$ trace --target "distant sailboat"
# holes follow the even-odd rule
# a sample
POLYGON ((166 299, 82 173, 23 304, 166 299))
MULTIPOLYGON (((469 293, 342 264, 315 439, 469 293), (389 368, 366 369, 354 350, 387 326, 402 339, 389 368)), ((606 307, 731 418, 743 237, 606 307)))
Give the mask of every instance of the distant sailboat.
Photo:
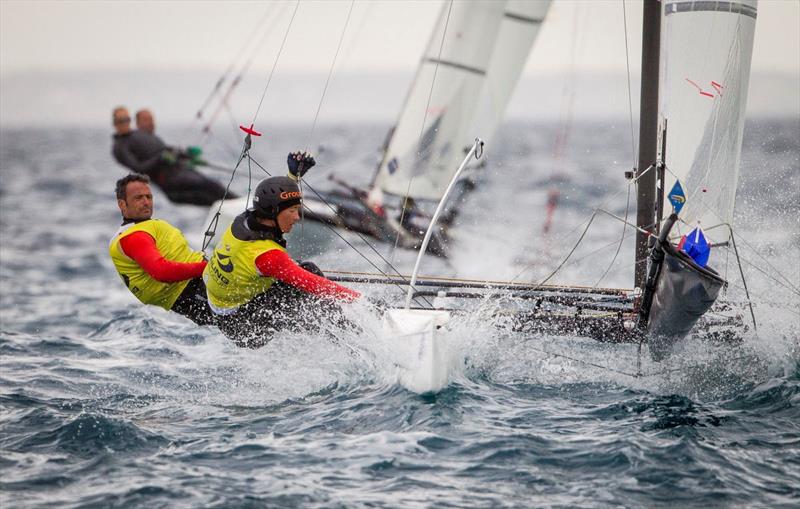
MULTIPOLYGON (((444 6, 401 114, 376 172, 372 187, 380 191, 402 217, 406 198, 412 198, 416 206, 428 202, 427 210, 437 203, 475 135, 480 132, 484 141, 490 141, 505 114, 506 109, 550 5, 549 1, 533 2, 512 0, 507 2, 459 2, 444 6), (424 124, 425 130, 420 137, 420 130, 424 124)), ((408 241, 405 247, 416 248, 428 222, 424 220, 415 227, 400 231, 408 241)), ((457 210, 459 199, 454 199, 445 213, 441 224, 449 226, 457 210)), ((443 252, 445 239, 434 236, 432 252, 443 252)), ((461 197, 471 186, 466 179, 454 193, 461 197)))
MULTIPOLYGON (((492 137, 502 118, 550 4, 549 0, 533 2, 521 0, 477 0, 468 2, 444 2, 396 124, 392 129, 370 189, 359 189, 343 184, 332 192, 305 193, 306 219, 353 231, 406 248, 417 248, 428 225, 430 210, 439 199, 478 129, 486 139, 492 137)), ((243 200, 227 200, 224 205, 220 222, 224 224, 247 206, 243 200)), ((332 235, 324 230, 311 228, 303 237, 305 243, 325 245, 332 235)), ((431 242, 429 253, 446 256, 446 233, 440 230, 431 242)), ((457 211, 457 199, 446 214, 442 224, 449 225, 457 211)), ((217 212, 217 206, 212 206, 209 219, 217 212)), ((465 181, 459 195, 470 185, 465 181)))

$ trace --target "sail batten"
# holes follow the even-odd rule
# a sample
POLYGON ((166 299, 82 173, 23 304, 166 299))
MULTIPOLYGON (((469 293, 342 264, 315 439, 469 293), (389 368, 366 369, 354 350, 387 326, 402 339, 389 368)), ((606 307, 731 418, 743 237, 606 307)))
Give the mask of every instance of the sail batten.
POLYGON ((487 70, 473 67, 463 64, 446 60, 433 58, 426 58, 425 61, 431 63, 446 66, 465 71, 480 75, 485 75, 487 70))
POLYGON ((666 4, 665 9, 665 16, 678 13, 707 11, 722 12, 745 15, 756 19, 757 15, 757 10, 755 6, 744 2, 722 1, 677 1, 666 4))
POLYGON ((505 12, 504 15, 505 18, 517 21, 524 23, 536 24, 540 24, 545 20, 544 16, 538 17, 531 17, 516 13, 512 12, 505 12))

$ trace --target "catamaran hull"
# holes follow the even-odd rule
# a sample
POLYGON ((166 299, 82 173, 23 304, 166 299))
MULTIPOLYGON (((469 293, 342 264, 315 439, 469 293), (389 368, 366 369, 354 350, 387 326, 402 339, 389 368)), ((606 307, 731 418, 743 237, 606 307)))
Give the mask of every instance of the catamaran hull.
POLYGON ((421 394, 439 392, 448 384, 450 377, 450 362, 444 338, 436 332, 450 320, 450 312, 437 310, 394 309, 386 311, 383 326, 385 336, 392 341, 392 349, 396 356, 395 363, 398 370, 398 382, 410 391, 421 394))
MULTIPOLYGON (((405 249, 419 249, 425 229, 419 226, 408 230, 374 213, 359 199, 334 192, 313 194, 307 191, 303 199, 304 205, 303 221, 295 226, 292 232, 286 236, 290 253, 294 258, 320 255, 333 246, 339 236, 348 231, 367 236, 405 249)), ((226 199, 220 208, 220 201, 216 202, 210 207, 204 226, 208 228, 219 209, 219 218, 216 233, 219 237, 235 217, 246 209, 248 205, 246 198, 226 199)), ((428 254, 443 257, 447 257, 447 238, 445 231, 449 222, 433 238, 427 249, 428 254)), ((399 210, 390 209, 389 213, 399 217, 399 210)), ((213 250, 215 242, 210 245, 213 250)))
POLYGON ((688 335, 697 322, 713 305, 725 281, 709 269, 700 267, 687 257, 670 246, 665 252, 665 257, 653 297, 647 328, 649 349, 653 360, 660 360, 669 355, 676 344, 688 335))

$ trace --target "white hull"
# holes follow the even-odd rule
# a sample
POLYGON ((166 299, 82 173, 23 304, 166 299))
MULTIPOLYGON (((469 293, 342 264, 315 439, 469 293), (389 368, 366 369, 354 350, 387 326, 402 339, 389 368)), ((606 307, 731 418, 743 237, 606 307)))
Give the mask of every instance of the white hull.
POLYGON ((384 317, 383 328, 386 337, 393 341, 392 346, 396 353, 396 365, 398 369, 398 382, 410 391, 421 394, 439 392, 450 382, 451 364, 446 343, 438 329, 450 320, 450 312, 435 310, 419 310, 393 309, 387 311, 384 317))

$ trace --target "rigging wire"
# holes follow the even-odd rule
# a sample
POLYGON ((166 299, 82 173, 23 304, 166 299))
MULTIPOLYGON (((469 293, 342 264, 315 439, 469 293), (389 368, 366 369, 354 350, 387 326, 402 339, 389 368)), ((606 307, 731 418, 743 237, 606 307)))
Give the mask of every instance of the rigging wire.
MULTIPOLYGON (((350 6, 348 11, 347 16, 340 35, 338 43, 327 77, 315 114, 310 131, 307 138, 304 151, 308 152, 317 124, 319 116, 333 73, 351 17, 356 0, 351 0, 350 6)), ((305 244, 304 228, 303 226, 305 221, 301 221, 300 251, 302 255, 305 244)), ((302 176, 299 175, 298 182, 301 192, 303 187, 304 182, 302 176)), ((301 220, 304 220, 304 213, 305 209, 301 207, 301 220)))
MULTIPOLYGON (((391 264, 377 249, 374 245, 367 240, 362 234, 349 228, 343 224, 344 229, 353 233, 357 236, 389 267, 398 275, 407 287, 410 282, 399 271, 396 267, 391 264)), ((335 227, 326 223, 322 223, 329 229, 347 245, 385 277, 391 277, 387 273, 382 270, 378 266, 356 247, 348 241, 337 231, 335 227)), ((310 185, 306 183, 306 187, 310 190, 338 217, 340 217, 339 212, 315 189, 310 185)), ((248 158, 260 169, 267 175, 271 176, 268 170, 248 154, 248 158)), ((406 288, 396 283, 396 286, 405 294, 406 288)), ((425 303, 432 307, 432 304, 424 297, 420 297, 425 303)))
MULTIPOLYGON (((639 371, 641 359, 641 342, 637 354, 637 372, 633 373, 621 370, 605 365, 599 364, 576 357, 556 352, 553 352, 543 348, 533 347, 529 346, 530 349, 552 357, 562 358, 604 370, 637 379, 643 378, 656 377, 678 372, 689 371, 707 367, 708 362, 700 362, 672 368, 666 368, 648 373, 642 373, 639 371)), ((747 359, 752 356, 745 354, 734 358, 726 359, 728 363, 747 359)))
MULTIPOLYGON (((632 168, 637 164, 635 162, 637 155, 635 144, 632 101, 628 39, 627 21, 627 17, 625 0, 621 0, 623 9, 624 32, 625 46, 627 86, 629 113, 629 122, 631 139, 632 159, 632 168)), ((619 254, 626 235, 627 225, 630 205, 631 185, 627 186, 627 194, 622 233, 615 253, 609 265, 597 281, 594 286, 598 286, 606 276, 613 266, 619 254)))
POLYGON ((320 98, 310 132, 306 141, 305 147, 305 151, 308 151, 310 145, 314 134, 320 112, 330 83, 333 73, 342 45, 351 17, 355 3, 355 0, 351 0, 350 7, 343 27, 340 36, 334 57, 332 61, 322 94, 320 98))
MULTIPOLYGON (((783 279, 783 280, 794 293, 800 294, 800 290, 779 270, 772 265, 756 248, 740 236, 740 240, 756 254, 772 271, 783 279)), ((705 231, 710 231, 717 227, 724 225, 728 227, 733 235, 734 229, 727 221, 720 217, 718 213, 702 200, 699 200, 700 205, 708 212, 714 215, 719 222, 719 224, 713 226, 705 229, 705 231)), ((664 165, 665 170, 676 179, 680 179, 668 166, 664 165)), ((692 226, 682 220, 679 221, 688 226, 692 226)))
MULTIPOLYGON (((242 161, 245 157, 249 157, 249 152, 252 142, 251 134, 248 132, 244 139, 243 147, 225 190, 222 198, 219 202, 218 208, 207 229, 204 233, 203 248, 203 252, 207 248, 211 241, 215 236, 222 207, 228 194, 230 186, 242 161)), ((259 112, 283 49, 291 27, 298 9, 300 0, 297 0, 294 11, 285 31, 281 45, 273 63, 273 65, 266 84, 263 90, 258 107, 251 123, 251 129, 254 124, 259 112)), ((250 181, 248 184, 248 198, 250 193, 250 181)))
MULTIPOLYGON (((219 200, 219 205, 215 214, 204 233, 204 238, 202 244, 202 251, 205 251, 208 247, 216 234, 219 218, 221 214, 221 210, 235 176, 238 168, 242 161, 248 154, 251 142, 249 133, 245 138, 241 153, 235 166, 232 172, 229 180, 227 184, 221 200, 219 200)), ((250 192, 248 184, 248 198, 250 192)))
MULTIPOLYGON (((249 155, 249 149, 252 143, 249 133, 245 139, 245 144, 234 169, 216 213, 205 233, 205 238, 203 244, 203 251, 207 248, 215 234, 222 207, 238 168, 244 158, 248 157, 248 171, 249 175, 248 190, 248 200, 251 190, 251 184, 252 174, 249 162, 255 163, 267 176, 271 175, 265 168, 249 155)), ((252 119, 251 126, 255 124, 261 109, 265 97, 284 47, 301 1, 297 0, 294 10, 283 37, 282 41, 266 83, 261 95, 256 111, 252 119)), ((326 225, 353 250, 384 275, 388 277, 379 267, 343 237, 330 225, 326 225)), ((396 273, 403 278, 399 271, 382 256, 374 246, 370 243, 358 232, 353 232, 368 246, 396 273)), ((338 212, 314 189, 310 185, 306 184, 309 189, 338 216, 338 212)), ((354 0, 351 5, 337 50, 338 55, 343 37, 352 12, 354 0)), ((326 85, 326 91, 336 60, 335 56, 326 85)), ((324 97, 324 92, 317 111, 318 116, 324 97)), ((431 303, 422 296, 423 301, 430 307, 431 303)), ((398 285, 399 290, 405 292, 404 288, 398 285)), ((316 125, 317 117, 313 123, 316 125)), ((309 136, 313 135, 313 126, 312 132, 309 136)))
MULTIPOLYGON (((759 272, 768 279, 787 290, 799 296, 800 292, 792 286, 786 284, 776 276, 748 259, 743 257, 739 257, 745 264, 759 272)), ((571 266, 591 257, 615 244, 616 241, 604 245, 576 259, 569 263, 564 264, 564 267, 571 266)), ((623 219, 603 209, 598 209, 597 212, 602 212, 608 215, 612 218, 618 221, 623 221, 623 219)), ((646 231, 646 228, 642 229, 628 222, 628 226, 640 231, 646 231)), ((730 252, 731 246, 724 245, 719 247, 725 248, 726 252, 730 252)), ((646 261, 646 259, 635 263, 629 266, 635 266, 646 261)), ((629 238, 633 233, 626 233, 624 238, 629 238)), ((755 254, 762 256, 755 249, 751 247, 755 254)), ((776 271, 779 277, 785 277, 781 273, 776 271)), ((648 225, 648 228, 655 225, 648 225)), ((743 239, 739 237, 740 242, 743 239)), ((630 268, 628 266, 623 268, 630 268)), ((739 285, 732 285, 737 287, 739 285)), ((774 271, 774 268, 770 266, 774 271)), ((745 287, 740 288, 745 289, 745 287)))
MULTIPOLYGON (((454 0, 450 0, 439 50, 435 66, 430 89, 426 104, 417 145, 418 149, 421 145, 425 130, 425 125, 427 118, 438 71, 439 65, 448 28, 454 0)), ((403 199, 401 212, 399 222, 402 226, 408 204, 410 190, 414 179, 413 172, 408 182, 407 190, 403 199)), ((390 258, 393 263, 398 245, 401 231, 398 229, 395 241, 390 258)), ((418 151, 417 155, 421 160, 421 155, 418 151)))
POLYGON ((270 72, 268 76, 267 82, 262 92, 257 108, 251 121, 251 125, 254 125, 260 112, 265 97, 284 47, 300 4, 300 0, 297 0, 289 22, 284 33, 282 41, 270 72))
POLYGON ((206 122, 201 130, 201 144, 206 141, 211 134, 211 127, 214 123, 222 110, 227 112, 234 133, 234 137, 238 140, 238 135, 239 131, 238 126, 230 107, 230 100, 236 88, 240 83, 242 79, 254 62, 259 53, 259 49, 262 45, 263 41, 271 34, 270 25, 280 19, 288 4, 282 4, 279 10, 269 12, 275 14, 274 19, 270 23, 265 25, 265 29, 260 39, 253 45, 249 56, 241 67, 221 98, 217 106, 206 122))
POLYGON ((631 77, 629 51, 627 21, 626 4, 626 0, 621 0, 623 11, 624 32, 625 44, 625 50, 627 78, 627 87, 629 111, 629 121, 631 138, 632 158, 633 162, 632 167, 636 165, 637 151, 635 145, 635 140, 633 114, 631 83, 631 77))
POLYGON ((274 12, 270 6, 256 24, 248 36, 244 39, 244 43, 234 55, 227 68, 219 78, 198 110, 195 115, 195 120, 200 120, 203 116, 204 111, 210 104, 215 95, 219 92, 222 86, 233 71, 236 63, 243 52, 252 42, 258 32, 265 24, 266 19, 274 12))
POLYGON ((593 287, 597 287, 602 281, 611 269, 616 261, 619 254, 626 235, 630 202, 630 194, 631 186, 627 186, 627 194, 625 212, 625 216, 623 222, 623 227, 622 234, 618 243, 616 251, 611 261, 608 266, 604 272, 596 282, 593 287))
MULTIPOLYGON (((626 189, 621 189, 611 196, 607 198, 597 207, 593 210, 591 216, 565 234, 560 238, 567 238, 575 232, 581 227, 588 222, 592 222, 597 212, 600 211, 607 213, 604 208, 608 202, 615 200, 626 189)), ((634 178, 630 179, 626 185, 629 194, 630 192, 630 187, 638 182, 638 180, 650 171, 654 169, 655 165, 650 165, 649 167, 634 178)), ((520 277, 531 268, 533 267, 533 264, 528 264, 510 280, 514 281, 520 277)), ((578 241, 578 245, 586 233, 586 228, 578 241)), ((577 244, 573 248, 572 252, 578 247, 577 244)), ((556 274, 555 273, 547 277, 549 278, 556 274)))
POLYGON ((368 2, 363 12, 363 14, 349 42, 344 48, 344 53, 341 61, 343 66, 347 66, 347 65, 351 58, 355 49, 359 47, 358 43, 361 38, 361 35, 365 26, 367 25, 367 21, 370 17, 372 9, 375 4, 374 2, 368 2))

